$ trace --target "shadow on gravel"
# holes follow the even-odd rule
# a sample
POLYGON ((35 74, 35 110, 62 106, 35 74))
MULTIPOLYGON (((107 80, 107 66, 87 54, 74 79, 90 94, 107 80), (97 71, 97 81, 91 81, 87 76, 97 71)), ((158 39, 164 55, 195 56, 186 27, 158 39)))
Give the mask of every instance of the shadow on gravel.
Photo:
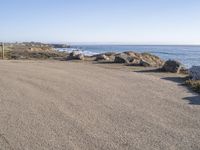
POLYGON ((153 68, 155 69, 148 69, 144 70, 146 69, 142 70, 136 71, 134 72, 143 73, 162 73, 162 70, 161 69, 157 69, 153 68))
POLYGON ((200 96, 198 94, 197 96, 187 97, 182 99, 189 101, 189 104, 194 105, 200 105, 200 96))
POLYGON ((162 79, 175 82, 179 84, 181 86, 183 86, 185 82, 187 79, 187 77, 164 77, 166 78, 162 78, 162 79))
POLYGON ((95 61, 97 62, 93 62, 93 64, 117 64, 115 62, 111 61, 95 61))
MULTIPOLYGON (((190 88, 187 86, 186 87, 185 81, 189 78, 185 77, 165 77, 167 78, 162 78, 162 79, 175 82, 178 83, 179 86, 183 86, 187 88, 188 90, 188 92, 193 93, 195 92, 190 88)), ((182 99, 185 100, 189 102, 189 104, 194 105, 200 105, 200 94, 199 96, 196 92, 195 94, 197 94, 197 95, 190 97, 186 97, 182 99)))

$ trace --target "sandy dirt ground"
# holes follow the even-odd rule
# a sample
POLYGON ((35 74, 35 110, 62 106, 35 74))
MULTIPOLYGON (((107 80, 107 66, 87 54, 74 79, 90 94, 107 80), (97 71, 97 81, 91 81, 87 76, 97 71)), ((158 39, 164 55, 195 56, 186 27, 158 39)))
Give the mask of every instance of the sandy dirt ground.
POLYGON ((69 62, 49 61, 0 61, 0 150, 85 150, 117 150, 199 150, 200 148, 200 96, 190 91, 186 88, 182 86, 172 77, 166 77, 161 80, 162 76, 148 74, 129 71, 125 71, 116 68, 112 69, 93 64, 69 62))

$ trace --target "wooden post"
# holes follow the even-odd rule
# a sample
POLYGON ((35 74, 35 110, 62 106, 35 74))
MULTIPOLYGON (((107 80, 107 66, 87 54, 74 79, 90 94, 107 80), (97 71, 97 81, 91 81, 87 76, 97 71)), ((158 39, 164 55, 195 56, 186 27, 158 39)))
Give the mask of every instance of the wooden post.
POLYGON ((4 49, 5 51, 4 47, 4 43, 2 43, 2 59, 4 59, 4 49))

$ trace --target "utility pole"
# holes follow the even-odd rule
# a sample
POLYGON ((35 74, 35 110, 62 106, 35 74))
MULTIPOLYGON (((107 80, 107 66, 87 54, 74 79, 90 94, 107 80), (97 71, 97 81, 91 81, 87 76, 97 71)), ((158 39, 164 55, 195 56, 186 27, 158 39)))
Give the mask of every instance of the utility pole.
POLYGON ((4 47, 4 43, 2 41, 2 59, 4 59, 4 52, 5 48, 4 47))

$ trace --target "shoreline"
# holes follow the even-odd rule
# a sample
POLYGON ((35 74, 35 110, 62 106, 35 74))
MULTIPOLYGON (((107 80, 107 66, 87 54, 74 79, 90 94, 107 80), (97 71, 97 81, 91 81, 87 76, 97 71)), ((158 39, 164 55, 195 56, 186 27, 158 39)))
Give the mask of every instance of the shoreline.
POLYGON ((6 49, 8 49, 8 51, 19 51, 20 56, 21 55, 23 55, 20 51, 23 51, 24 54, 27 51, 48 51, 55 50, 55 57, 56 55, 64 57, 61 53, 69 53, 73 50, 78 50, 85 55, 91 56, 94 55, 111 52, 117 53, 121 53, 127 51, 131 51, 139 53, 149 53, 153 55, 159 56, 162 60, 166 61, 170 59, 177 60, 182 63, 186 68, 190 68, 194 65, 199 65, 199 60, 197 56, 200 56, 200 47, 196 46, 196 49, 194 46, 186 45, 98 45, 77 45, 55 44, 51 44, 36 42, 24 42, 22 43, 6 43, 6 49))
POLYGON ((158 56, 164 60, 173 59, 175 59, 181 62, 188 68, 192 67, 194 65, 198 65, 198 58, 196 58, 196 54, 197 56, 200 52, 200 46, 180 45, 72 45, 70 50, 68 49, 71 53, 71 49, 78 49, 78 50, 83 51, 84 54, 89 54, 89 55, 102 53, 109 52, 116 52, 118 53, 126 51, 133 51, 141 53, 145 52, 153 54, 158 56), (194 54, 189 53, 191 52, 195 52, 194 54), (187 49, 189 50, 184 50, 187 49))
MULTIPOLYGON (((161 58, 157 55, 152 54, 154 53, 139 52, 133 51, 114 52, 94 53, 96 54, 85 55, 84 51, 76 51, 75 52, 73 48, 70 48, 70 51, 60 51, 56 48, 52 48, 59 45, 57 44, 53 44, 49 45, 49 44, 38 43, 32 42, 34 43, 23 43, 11 44, 7 43, 6 45, 6 49, 5 54, 7 59, 26 60, 37 60, 37 59, 41 60, 45 59, 60 60, 81 60, 102 63, 123 63, 127 65, 132 67, 135 66, 156 67, 161 68, 162 72, 163 71, 178 73, 188 73, 189 68, 185 68, 180 62, 172 59, 172 61, 170 60, 169 64, 165 66, 165 64, 169 61, 166 61, 161 58), (171 68, 175 68, 172 71, 171 68)), ((200 92, 199 87, 200 82, 198 81, 196 82, 188 80, 185 84, 190 87, 195 91, 200 92)), ((63 47, 66 45, 60 45, 63 46, 63 47)))

